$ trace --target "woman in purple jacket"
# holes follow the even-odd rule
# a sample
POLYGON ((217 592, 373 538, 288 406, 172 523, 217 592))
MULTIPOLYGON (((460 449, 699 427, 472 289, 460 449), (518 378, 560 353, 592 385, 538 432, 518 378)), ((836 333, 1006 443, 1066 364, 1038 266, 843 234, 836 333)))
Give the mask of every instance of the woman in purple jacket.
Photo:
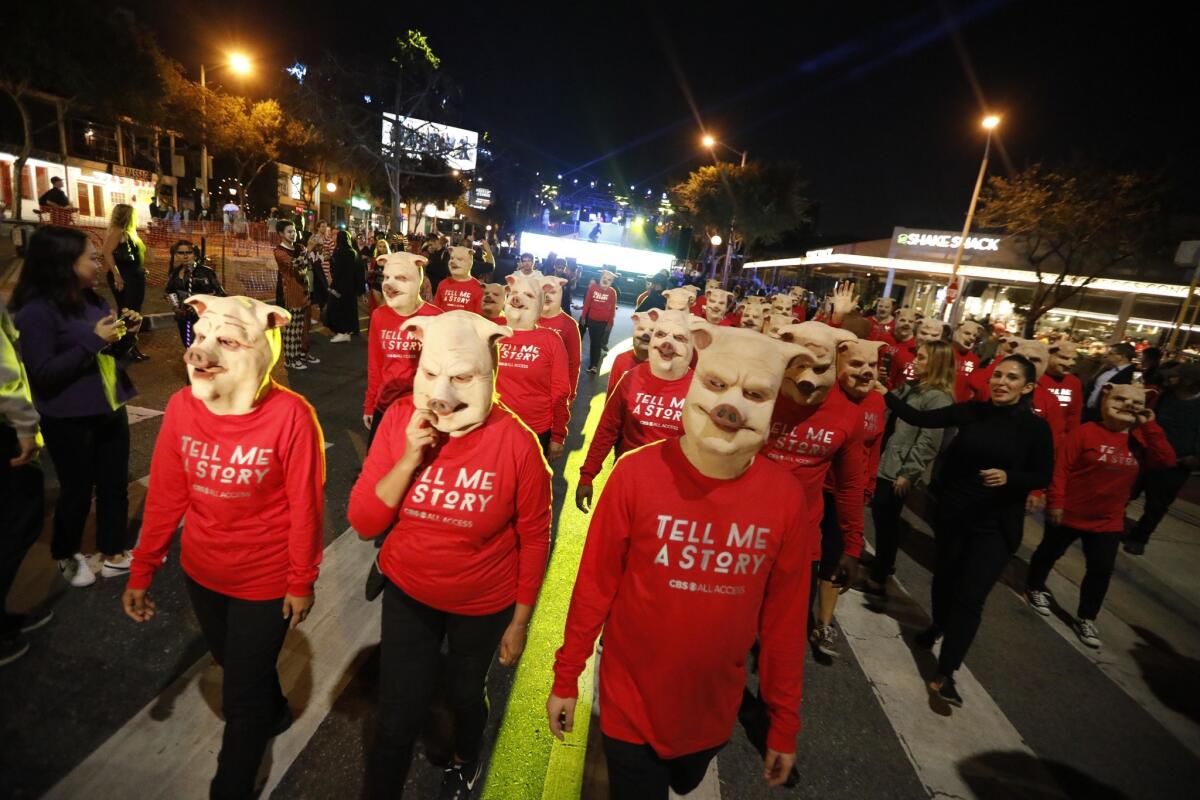
POLYGON ((55 511, 51 552, 71 586, 83 587, 95 583, 95 574, 80 551, 84 527, 95 491, 97 547, 103 558, 100 571, 105 578, 128 574, 130 558, 127 548, 129 434, 125 403, 137 393, 124 369, 142 323, 141 314, 124 308, 119 317, 94 290, 102 269, 96 249, 85 234, 70 228, 47 226, 38 229, 31 238, 12 302, 36 409, 40 413, 43 437, 59 478, 60 492, 55 511))

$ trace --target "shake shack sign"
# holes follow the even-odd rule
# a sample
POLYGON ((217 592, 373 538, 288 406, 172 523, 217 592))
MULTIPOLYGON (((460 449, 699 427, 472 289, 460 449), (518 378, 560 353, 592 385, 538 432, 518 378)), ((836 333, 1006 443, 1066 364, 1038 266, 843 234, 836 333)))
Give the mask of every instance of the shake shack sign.
MULTIPOLYGON (((964 239, 959 235, 911 232, 899 234, 896 239, 898 245, 913 247, 931 247, 945 249, 957 249, 964 239)), ((999 252, 1000 237, 967 236, 964 250, 990 251, 999 252)))
POLYGON ((964 240, 960 232, 903 228, 897 227, 894 231, 889 250, 889 257, 939 261, 952 261, 961 243, 964 253, 964 262, 985 262, 994 263, 1007 260, 1003 254, 1006 246, 1004 237, 971 233, 964 240))

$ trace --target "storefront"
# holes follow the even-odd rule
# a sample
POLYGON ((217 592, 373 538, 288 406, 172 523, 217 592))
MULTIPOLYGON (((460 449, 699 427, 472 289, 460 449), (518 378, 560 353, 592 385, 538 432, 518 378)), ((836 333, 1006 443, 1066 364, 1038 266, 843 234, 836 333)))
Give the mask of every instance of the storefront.
MULTIPOLYGON (((157 175, 147 171, 71 158, 66 165, 33 158, 25 162, 20 184, 22 199, 21 220, 28 222, 39 222, 37 198, 51 188, 50 180, 55 177, 64 179, 63 190, 76 211, 72 221, 78 225, 100 227, 106 226, 113 207, 121 202, 133 205, 139 212, 139 225, 148 224, 148 206, 157 186, 157 175)), ((4 217, 9 219, 15 207, 12 174, 16 158, 13 154, 0 152, 0 204, 5 208, 4 217)))

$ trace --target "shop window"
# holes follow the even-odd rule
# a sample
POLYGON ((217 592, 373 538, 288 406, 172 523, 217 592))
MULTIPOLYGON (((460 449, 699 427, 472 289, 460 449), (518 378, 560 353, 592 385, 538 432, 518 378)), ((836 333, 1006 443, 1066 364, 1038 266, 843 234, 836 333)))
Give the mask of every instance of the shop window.
POLYGON ((115 192, 111 194, 111 200, 114 205, 123 203, 127 202, 125 193, 119 193, 115 192))
POLYGON ((33 200, 35 199, 32 189, 31 174, 32 176, 32 168, 27 166, 22 170, 21 177, 21 194, 24 199, 33 200))
POLYGON ((92 185, 92 206, 94 216, 101 217, 106 216, 103 190, 100 185, 92 185))
POLYGON ((39 166, 35 168, 37 192, 39 197, 44 193, 50 189, 48 168, 39 166))
POLYGON ((90 186, 82 182, 77 182, 77 204, 80 216, 91 216, 90 203, 90 186))
POLYGON ((5 161, 0 161, 0 205, 9 206, 13 204, 12 179, 12 171, 11 162, 5 161))
POLYGON ((105 208, 103 188, 99 185, 82 182, 77 182, 77 202, 80 216, 101 217, 105 216, 105 208))

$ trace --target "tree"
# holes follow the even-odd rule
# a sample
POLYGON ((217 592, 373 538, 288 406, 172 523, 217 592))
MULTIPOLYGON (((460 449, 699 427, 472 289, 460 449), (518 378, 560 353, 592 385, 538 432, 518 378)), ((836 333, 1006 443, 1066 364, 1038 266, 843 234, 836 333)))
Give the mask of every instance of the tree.
POLYGON ((1017 251, 1039 278, 1026 316, 1024 336, 1031 336, 1040 317, 1069 300, 1118 264, 1144 253, 1160 189, 1157 183, 1141 175, 1076 164, 1060 170, 1050 170, 1037 163, 1009 177, 995 176, 988 181, 976 219, 982 228, 1004 231, 1013 241, 1017 251))
POLYGON ((684 223, 692 225, 696 230, 711 230, 723 234, 732 225, 749 247, 771 244, 808 223, 810 202, 805 196, 806 184, 797 165, 790 162, 763 163, 754 161, 744 167, 723 162, 692 172, 686 180, 670 189, 672 202, 684 223))

